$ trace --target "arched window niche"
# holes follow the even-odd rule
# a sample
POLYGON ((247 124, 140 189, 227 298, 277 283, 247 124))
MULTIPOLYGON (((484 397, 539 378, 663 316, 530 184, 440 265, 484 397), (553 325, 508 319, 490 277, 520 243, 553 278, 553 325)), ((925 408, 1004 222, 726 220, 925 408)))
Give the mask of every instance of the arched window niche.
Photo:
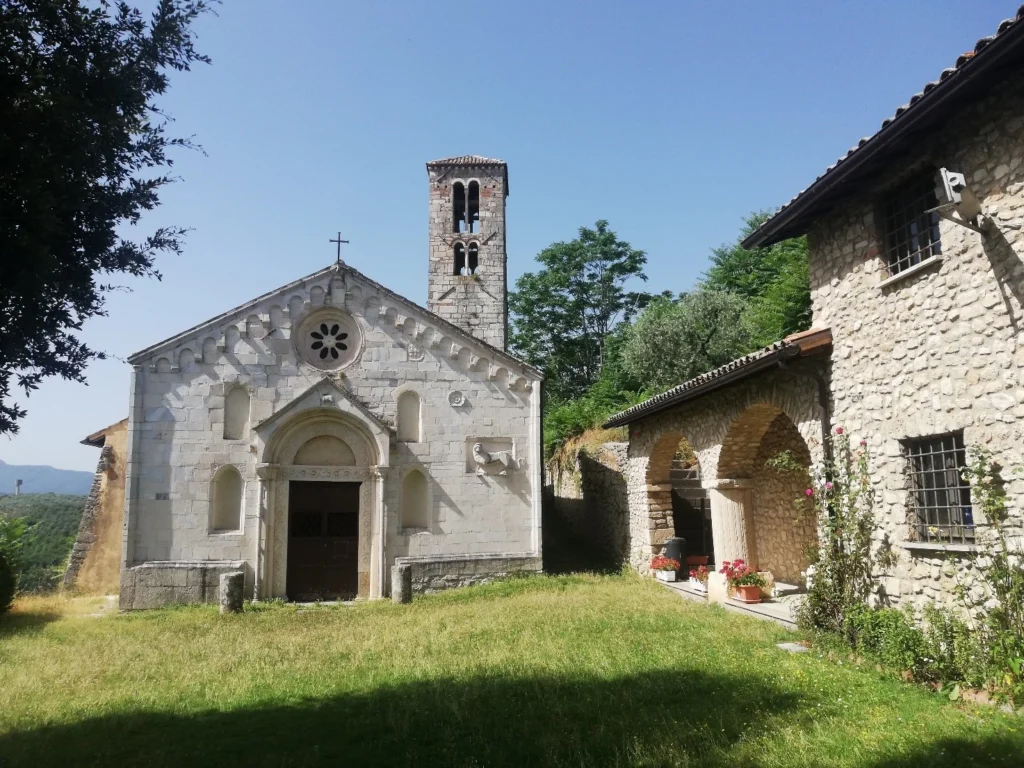
POLYGON ((403 392, 398 396, 397 407, 397 434, 399 442, 421 442, 421 397, 414 391, 408 390, 403 392))
POLYGON ((223 432, 223 439, 242 439, 248 436, 250 397, 246 388, 242 386, 233 386, 227 393, 225 398, 223 432))
POLYGON ((412 469, 403 477, 401 503, 400 524, 402 529, 427 529, 429 525, 429 488, 428 481, 424 473, 418 469, 412 469))
POLYGON ((242 527, 242 503, 244 488, 244 482, 237 468, 231 465, 224 465, 215 474, 211 484, 210 500, 211 514, 210 528, 214 532, 239 532, 242 527))

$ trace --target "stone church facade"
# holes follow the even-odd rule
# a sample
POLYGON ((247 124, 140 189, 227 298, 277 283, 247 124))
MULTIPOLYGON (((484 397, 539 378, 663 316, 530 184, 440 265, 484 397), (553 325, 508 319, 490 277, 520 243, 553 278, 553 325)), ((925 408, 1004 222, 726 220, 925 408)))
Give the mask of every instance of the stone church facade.
POLYGON ((428 309, 412 303, 340 261, 133 355, 127 445, 120 601, 124 609, 214 600, 220 573, 243 570, 248 595, 255 598, 377 598, 388 594, 390 565, 411 564, 414 588, 423 591, 477 582, 515 571, 538 571, 541 566, 540 452, 541 374, 504 351, 507 332, 505 226, 508 169, 503 161, 466 156, 427 163, 430 194, 428 309))

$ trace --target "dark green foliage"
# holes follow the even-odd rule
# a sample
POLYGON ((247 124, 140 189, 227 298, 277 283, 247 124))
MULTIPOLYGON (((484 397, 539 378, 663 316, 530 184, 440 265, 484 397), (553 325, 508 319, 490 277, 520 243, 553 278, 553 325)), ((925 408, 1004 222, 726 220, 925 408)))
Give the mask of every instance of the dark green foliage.
POLYGON ((593 230, 582 226, 575 241, 553 243, 537 256, 542 269, 521 276, 509 296, 509 307, 512 317, 510 347, 520 357, 545 371, 547 395, 555 404, 578 397, 597 381, 605 364, 605 339, 649 300, 648 294, 625 290, 626 283, 633 279, 647 280, 643 270, 647 254, 619 240, 606 221, 600 219, 593 230))
POLYGON ((44 591, 57 587, 76 536, 86 497, 51 494, 24 494, 26 495, 0 497, 0 515, 9 519, 20 518, 27 526, 16 560, 20 589, 25 592, 44 591))
POLYGON ((13 569, 4 553, 0 550, 0 615, 6 613, 9 609, 13 601, 17 586, 17 582, 16 575, 13 569))
POLYGON ((738 295, 702 289, 682 296, 675 301, 661 296, 653 300, 635 322, 625 332, 622 353, 622 367, 634 380, 643 382, 645 390, 662 391, 729 362, 762 346, 755 342, 745 323, 745 317, 749 307, 747 301, 738 295))
POLYGON ((193 63, 208 61, 193 48, 192 22, 216 0, 158 0, 149 20, 127 3, 87 2, 80 0, 6 0, 0 4, 0 158, 0 296, 0 434, 16 431, 24 410, 11 400, 14 381, 27 395, 50 375, 83 382, 86 363, 103 355, 87 347, 76 335, 87 318, 103 314, 104 296, 112 288, 100 282, 112 275, 157 276, 153 261, 158 252, 180 252, 184 230, 179 227, 161 227, 143 239, 127 239, 129 227, 159 204, 158 191, 171 180, 169 148, 189 146, 188 140, 169 137, 157 100, 168 88, 168 70, 188 70, 193 63))
POLYGON ((703 285, 706 289, 734 294, 746 300, 749 305, 746 323, 755 346, 765 346, 792 333, 809 328, 811 323, 811 306, 808 269, 808 245, 805 237, 783 241, 767 248, 745 249, 739 244, 770 216, 764 211, 747 216, 737 242, 714 249, 711 257, 712 265, 705 274, 703 285))

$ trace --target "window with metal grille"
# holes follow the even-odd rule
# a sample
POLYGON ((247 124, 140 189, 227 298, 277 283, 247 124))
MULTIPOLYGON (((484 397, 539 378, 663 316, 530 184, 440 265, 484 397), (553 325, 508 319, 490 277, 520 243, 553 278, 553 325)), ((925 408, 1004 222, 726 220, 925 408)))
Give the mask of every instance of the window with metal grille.
POLYGON ((887 194, 882 207, 886 252, 889 274, 895 275, 929 258, 941 254, 941 247, 939 227, 939 215, 931 210, 938 206, 934 180, 929 172, 887 194))
POLYGON ((973 543, 975 530, 969 485, 962 475, 966 466, 965 451, 962 432, 943 435, 906 440, 903 444, 911 480, 912 500, 919 540, 927 542, 952 543, 973 543))

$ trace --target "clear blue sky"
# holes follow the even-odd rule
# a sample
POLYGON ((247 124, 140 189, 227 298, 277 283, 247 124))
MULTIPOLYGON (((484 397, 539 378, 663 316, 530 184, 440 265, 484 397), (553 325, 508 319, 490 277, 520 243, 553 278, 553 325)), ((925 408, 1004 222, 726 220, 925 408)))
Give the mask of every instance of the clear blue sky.
POLYGON ((184 254, 160 259, 163 281, 127 281, 133 292, 111 295, 108 316, 88 322, 83 336, 113 358, 90 366, 87 386, 51 380, 25 401, 29 411, 17 438, 0 440, 0 460, 92 470, 98 452, 78 444, 84 436, 127 415, 129 375, 125 356, 331 262, 335 251, 328 241, 339 228, 350 241, 345 260, 414 301, 425 303, 427 264, 427 160, 453 155, 482 154, 509 162, 508 245, 510 284, 553 241, 571 239, 577 228, 605 217, 621 237, 647 252, 650 290, 686 290, 706 268, 709 248, 734 239, 745 213, 782 205, 917 91, 1016 11, 1017 3, 993 0, 646 2, 522 0, 484 3, 230 0, 198 24, 199 46, 214 62, 174 76, 164 107, 175 117, 178 134, 194 135, 208 154, 178 153, 175 171, 183 180, 163 193, 163 205, 140 226, 140 235, 168 223, 192 227, 184 254))

